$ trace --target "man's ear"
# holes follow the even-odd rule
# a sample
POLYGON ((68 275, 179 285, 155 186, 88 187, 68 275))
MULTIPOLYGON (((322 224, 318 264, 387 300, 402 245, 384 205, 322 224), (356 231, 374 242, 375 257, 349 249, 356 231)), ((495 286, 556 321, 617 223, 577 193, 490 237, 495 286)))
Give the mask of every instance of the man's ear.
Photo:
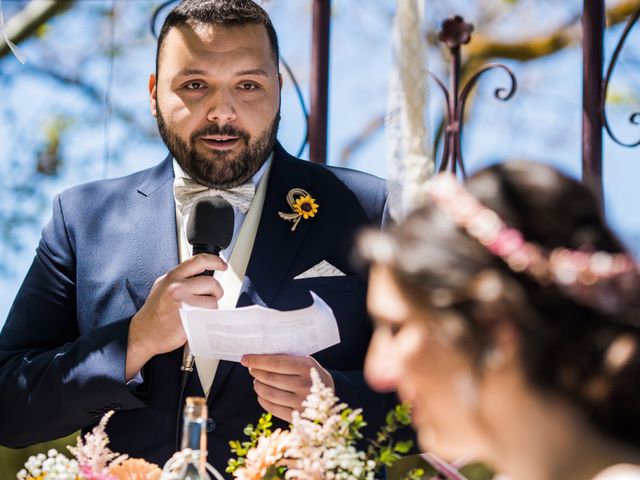
POLYGON ((157 90, 156 79, 155 74, 151 73, 149 77, 148 87, 150 96, 150 105, 151 113, 153 117, 157 117, 157 90))
POLYGON ((283 77, 281 73, 278 74, 279 80, 279 85, 281 91, 283 87, 283 77))

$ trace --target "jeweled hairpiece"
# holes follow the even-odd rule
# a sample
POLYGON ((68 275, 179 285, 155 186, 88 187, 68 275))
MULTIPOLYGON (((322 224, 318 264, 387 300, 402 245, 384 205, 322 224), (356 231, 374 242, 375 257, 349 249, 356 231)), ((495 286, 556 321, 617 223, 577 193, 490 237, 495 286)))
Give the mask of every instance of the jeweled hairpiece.
POLYGON ((520 231, 508 225, 492 210, 482 204, 449 173, 442 173, 432 181, 429 190, 429 196, 455 223, 483 245, 493 254, 503 260, 513 271, 526 274, 542 285, 555 284, 571 291, 573 297, 580 302, 607 311, 617 310, 630 288, 636 290, 638 281, 636 264, 629 254, 559 248, 546 252, 536 244, 526 241, 520 231), (591 287, 601 286, 611 280, 619 280, 615 289, 609 288, 599 290, 591 287))

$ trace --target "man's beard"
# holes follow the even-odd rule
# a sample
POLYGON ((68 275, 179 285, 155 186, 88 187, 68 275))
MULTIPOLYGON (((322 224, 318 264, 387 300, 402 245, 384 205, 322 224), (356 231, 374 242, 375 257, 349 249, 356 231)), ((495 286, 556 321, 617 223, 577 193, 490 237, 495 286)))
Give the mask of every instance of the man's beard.
POLYGON ((185 173, 195 181, 211 188, 229 189, 242 184, 249 180, 264 163, 273 149, 275 143, 280 120, 280 110, 276 115, 270 126, 253 141, 247 131, 228 125, 220 127, 214 123, 192 133, 188 144, 181 138, 167 127, 159 108, 156 116, 160 134, 169 151, 185 173), (238 137, 243 147, 241 151, 235 154, 231 151, 213 151, 207 155, 202 155, 197 152, 195 146, 200 137, 218 135, 238 137))

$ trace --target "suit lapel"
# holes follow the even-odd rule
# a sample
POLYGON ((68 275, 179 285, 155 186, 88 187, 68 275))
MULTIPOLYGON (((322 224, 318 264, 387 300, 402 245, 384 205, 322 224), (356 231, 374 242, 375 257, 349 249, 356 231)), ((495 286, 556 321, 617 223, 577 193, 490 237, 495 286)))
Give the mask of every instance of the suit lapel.
MULTIPOLYGON (((290 189, 301 188, 311 192, 312 182, 304 168, 304 162, 289 155, 280 145, 276 143, 273 162, 269 176, 267 190, 256 236, 238 301, 237 306, 241 307, 255 304, 269 307, 279 288, 289 271, 298 251, 301 247, 310 223, 306 221, 301 221, 295 231, 291 231, 292 223, 279 218, 278 212, 292 212, 286 198, 290 189)), ((217 394, 235 362, 220 361, 209 396, 210 402, 217 394)))
POLYGON ((298 251, 303 244, 310 222, 304 220, 299 223, 295 231, 291 231, 292 223, 279 218, 278 212, 292 213, 286 199, 288 192, 294 188, 301 188, 311 192, 312 182, 304 168, 304 162, 288 155, 278 144, 277 146, 262 213, 254 245, 243 284, 238 306, 255 303, 269 306, 274 298, 282 282, 289 271, 298 251))
POLYGON ((155 280, 165 274, 179 263, 176 230, 176 221, 173 194, 173 169, 170 155, 160 164, 150 170, 149 174, 137 188, 130 203, 127 208, 133 245, 136 253, 137 268, 126 281, 127 289, 138 309, 142 306, 148 295, 155 280))

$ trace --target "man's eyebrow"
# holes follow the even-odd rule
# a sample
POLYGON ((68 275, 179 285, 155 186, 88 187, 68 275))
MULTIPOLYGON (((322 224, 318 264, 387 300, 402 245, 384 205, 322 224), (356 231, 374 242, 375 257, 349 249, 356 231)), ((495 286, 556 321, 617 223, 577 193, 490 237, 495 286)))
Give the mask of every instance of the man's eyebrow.
POLYGON ((179 75, 205 75, 206 73, 204 70, 196 68, 185 68, 179 72, 179 75))
MULTIPOLYGON (((238 76, 249 75, 254 75, 258 76, 271 77, 265 70, 257 68, 259 69, 252 69, 239 71, 234 74, 238 76)), ((207 75, 207 71, 197 68, 187 68, 182 69, 178 74, 182 76, 195 75, 207 75)))
POLYGON ((255 75, 259 76, 270 77, 270 76, 265 70, 261 69, 251 69, 249 70, 245 70, 237 72, 236 71, 236 75, 242 76, 243 75, 255 75))

